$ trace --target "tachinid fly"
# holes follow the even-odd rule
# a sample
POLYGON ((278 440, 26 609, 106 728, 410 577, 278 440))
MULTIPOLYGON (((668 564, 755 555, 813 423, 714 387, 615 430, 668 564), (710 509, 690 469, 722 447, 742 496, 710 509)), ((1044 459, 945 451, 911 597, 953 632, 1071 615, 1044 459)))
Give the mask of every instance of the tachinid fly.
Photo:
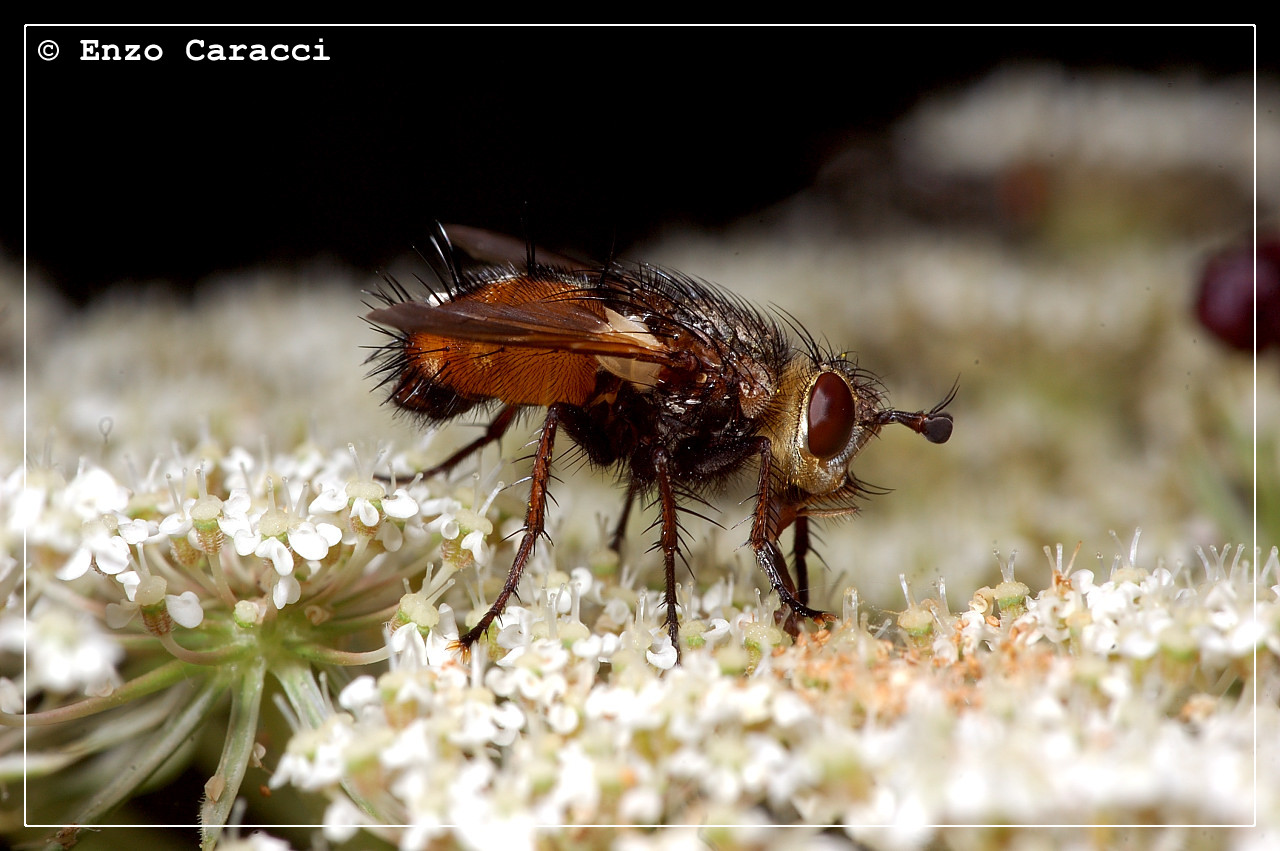
POLYGON ((392 277, 374 296, 382 303, 366 316, 390 336, 370 358, 392 404, 434 425, 478 409, 496 410, 484 434, 426 473, 443 473, 503 435, 523 409, 546 408, 534 455, 523 535, 505 585, 483 617, 457 641, 466 651, 504 609, 544 529, 555 437, 562 429, 594 465, 614 470, 627 490, 613 545, 617 548, 632 503, 641 497, 656 506, 665 571, 666 627, 679 655, 676 579, 681 504, 701 500, 747 468, 758 472, 748 545, 787 612, 786 628, 798 631, 797 615, 824 622, 833 616, 809 606, 807 564, 810 518, 850 513, 866 489, 848 470, 850 462, 883 425, 903 424, 937 444, 949 440, 953 418, 945 410, 956 390, 927 412, 886 409, 878 379, 841 355, 826 350, 785 313, 777 320, 714 286, 660 267, 614 261, 595 266, 538 251, 516 240, 473 228, 437 226, 428 260, 439 283, 418 299, 392 277), (779 548, 779 534, 795 526, 793 574, 779 548))

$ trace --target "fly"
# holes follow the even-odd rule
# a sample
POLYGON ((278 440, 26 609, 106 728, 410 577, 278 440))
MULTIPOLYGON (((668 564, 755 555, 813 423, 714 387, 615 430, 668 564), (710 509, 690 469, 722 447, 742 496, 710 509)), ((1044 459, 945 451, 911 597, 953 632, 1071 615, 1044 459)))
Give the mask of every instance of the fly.
POLYGON ((937 444, 949 440, 954 420, 946 410, 957 388, 929 410, 909 412, 887 408, 879 380, 842 355, 825 349, 790 317, 773 318, 721 289, 669 269, 612 260, 602 265, 582 264, 484 230, 437 226, 428 260, 440 285, 427 285, 429 300, 416 297, 391 276, 374 296, 381 304, 366 316, 389 336, 370 358, 392 405, 434 425, 477 411, 494 411, 485 432, 425 474, 445 473, 504 434, 523 410, 546 409, 536 445, 523 533, 506 582, 488 610, 456 643, 465 652, 502 613, 543 533, 557 432, 564 432, 595 466, 614 471, 627 490, 612 545, 617 549, 634 500, 647 499, 656 507, 665 574, 666 628, 680 658, 676 574, 682 504, 702 501, 745 470, 757 470, 749 543, 759 566, 789 613, 783 624, 794 634, 799 616, 826 623, 835 617, 809 605, 809 519, 851 513, 868 488, 848 471, 851 461, 884 425, 902 424, 937 444), (795 527, 794 561, 789 570, 778 536, 789 527, 795 527))

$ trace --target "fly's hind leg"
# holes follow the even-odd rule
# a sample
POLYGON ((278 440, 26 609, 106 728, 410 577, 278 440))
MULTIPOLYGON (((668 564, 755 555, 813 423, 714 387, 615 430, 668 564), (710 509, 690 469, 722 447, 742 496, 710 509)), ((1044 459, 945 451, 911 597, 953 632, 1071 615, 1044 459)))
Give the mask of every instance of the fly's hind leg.
MULTIPOLYGON (((515 406, 503 406, 496 416, 486 427, 482 435, 459 449, 439 464, 421 471, 423 479, 429 479, 437 475, 446 475, 463 461, 482 450, 486 446, 501 439, 515 419, 519 409, 515 406)), ((391 477, 378 474, 376 478, 389 483, 391 477)))
MULTIPOLYGON (((663 552, 665 579, 666 622, 668 634, 676 651, 676 664, 681 663, 681 653, 676 595, 675 562, 679 544, 679 532, 677 507, 670 477, 669 459, 665 450, 659 449, 654 454, 658 491, 658 503, 660 511, 660 546, 663 552)), ((632 495, 629 489, 628 499, 632 495)))
MULTIPOLYGON (((524 569, 536 546, 538 539, 545 535, 545 511, 548 498, 548 488, 551 476, 550 472, 555 435, 560 418, 559 405, 553 405, 548 410, 534 456, 534 464, 530 479, 530 492, 522 539, 504 586, 487 611, 471 629, 461 635, 454 645, 465 653, 485 632, 496 617, 502 613, 510 597, 516 590, 524 569)), ((514 408, 507 407, 490 427, 490 431, 514 408)), ((502 425, 503 431, 509 423, 509 418, 502 425)))
POLYGON ((517 407, 508 405, 503 407, 486 428, 484 434, 459 449, 439 464, 423 472, 424 478, 430 478, 439 474, 448 474, 460 463, 489 444, 500 440, 514 420, 518 411, 517 407))
POLYGON ((628 485, 622 508, 609 542, 609 549, 615 553, 621 555, 621 549, 631 511, 640 488, 636 481, 632 480, 628 485))

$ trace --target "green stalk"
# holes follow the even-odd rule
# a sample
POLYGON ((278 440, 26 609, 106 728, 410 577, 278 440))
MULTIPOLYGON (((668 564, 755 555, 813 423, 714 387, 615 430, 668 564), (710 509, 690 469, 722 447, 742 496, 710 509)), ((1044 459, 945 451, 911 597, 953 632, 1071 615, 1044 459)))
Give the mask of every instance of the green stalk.
POLYGON ((259 656, 241 672, 237 688, 232 693, 232 702, 228 730, 218 768, 212 780, 221 781, 221 788, 215 797, 209 794, 206 785, 206 796, 200 808, 202 848, 211 849, 215 846, 237 796, 251 758, 258 728, 258 720, 265 683, 266 661, 259 656))
MULTIPOLYGON (((189 738, 195 734, 225 690, 232 672, 219 672, 209 678, 189 703, 160 730, 154 741, 140 751, 137 759, 101 790, 69 821, 73 824, 93 824, 127 798, 189 738)), ((58 851, 61 847, 56 841, 46 846, 46 851, 58 851)))

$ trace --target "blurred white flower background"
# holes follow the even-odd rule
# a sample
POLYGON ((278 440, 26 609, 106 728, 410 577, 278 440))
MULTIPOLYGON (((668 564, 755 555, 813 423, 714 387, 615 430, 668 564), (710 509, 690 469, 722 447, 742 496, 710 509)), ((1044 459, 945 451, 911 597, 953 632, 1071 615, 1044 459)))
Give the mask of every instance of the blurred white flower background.
MULTIPOLYGON (((0 710, 0 835, 39 845, 64 825, 146 823, 134 799, 187 773, 208 781, 179 807, 207 847, 445 848, 449 847, 1014 849, 1065 848, 1270 848, 1280 835, 1280 451, 1280 374, 1274 346, 1254 358, 1220 343, 1196 318, 1196 293, 1211 255, 1248 249, 1254 188, 1252 83, 1019 68, 925 100, 883 140, 836 155, 816 186, 752 220, 715 234, 675 229, 631 255, 713 281, 756 302, 776 304, 882 377, 896 408, 929 408, 959 376, 954 438, 942 447, 890 429, 854 462, 858 477, 893 490, 868 500, 855 518, 817 524, 816 601, 841 618, 794 641, 774 625, 777 602, 744 550, 747 489, 718 498, 716 521, 692 528, 681 589, 683 666, 662 627, 660 565, 646 517, 635 517, 621 559, 605 548, 623 490, 591 470, 559 469, 550 529, 506 614, 467 660, 448 647, 503 583, 523 516, 529 419, 447 481, 409 476, 476 435, 466 424, 426 435, 379 404, 361 361, 378 336, 359 319, 365 275, 336 267, 231 276, 190 303, 125 290, 75 314, 29 279, 26 292, 27 406, 23 423, 21 269, 4 268, 0 518, 0 710)), ((1257 195, 1264 235, 1275 238, 1280 174, 1280 88, 1257 88, 1257 195)), ((154 847, 191 847, 191 834, 109 826, 80 833, 80 848, 118 847, 135 830, 154 847)))

